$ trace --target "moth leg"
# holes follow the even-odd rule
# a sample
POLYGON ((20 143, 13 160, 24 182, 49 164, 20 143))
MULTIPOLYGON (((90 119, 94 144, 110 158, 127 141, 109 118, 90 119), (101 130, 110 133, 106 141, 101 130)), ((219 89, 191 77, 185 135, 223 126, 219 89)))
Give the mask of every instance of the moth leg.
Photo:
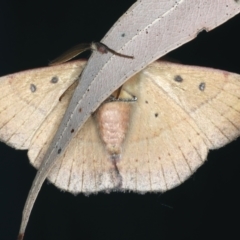
POLYGON ((111 102, 135 102, 137 101, 137 97, 128 92, 127 90, 122 88, 122 86, 119 88, 112 94, 111 95, 108 99, 106 99, 104 103, 111 102))

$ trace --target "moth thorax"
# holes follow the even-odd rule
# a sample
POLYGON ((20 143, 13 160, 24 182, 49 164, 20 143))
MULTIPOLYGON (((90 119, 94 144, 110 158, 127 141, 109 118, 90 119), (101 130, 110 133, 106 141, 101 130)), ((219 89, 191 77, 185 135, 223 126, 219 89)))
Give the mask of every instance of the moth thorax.
POLYGON ((130 117, 131 103, 123 102, 109 102, 104 104, 98 109, 96 119, 97 119, 100 137, 101 138, 110 157, 110 159, 115 161, 120 160, 122 146, 128 129, 130 117))

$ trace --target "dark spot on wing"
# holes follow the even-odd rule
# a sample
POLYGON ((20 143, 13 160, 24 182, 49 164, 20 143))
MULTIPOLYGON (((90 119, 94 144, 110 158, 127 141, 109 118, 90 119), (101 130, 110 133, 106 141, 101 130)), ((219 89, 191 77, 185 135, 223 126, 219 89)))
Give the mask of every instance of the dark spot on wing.
POLYGON ((146 99, 145 103, 148 104, 148 101, 146 99))
POLYGON ((57 152, 59 155, 61 153, 62 149, 60 147, 57 152))
POLYGON ((57 76, 54 76, 53 78, 52 76, 51 83, 55 83, 54 84, 58 82, 58 80, 59 80, 57 76))
POLYGON ((82 108, 81 109, 80 107, 79 112, 82 112, 82 108))
POLYGON ((207 85, 203 82, 202 81, 199 85, 199 89, 200 91, 204 91, 206 86, 207 85))
POLYGON ((37 88, 36 89, 36 85, 32 84, 30 84, 30 88, 31 92, 36 92, 37 88))
POLYGON ((72 129, 71 132, 72 134, 74 131, 74 129, 72 129))
POLYGON ((122 32, 121 37, 125 37, 125 33, 123 33, 122 32))
POLYGON ((179 75, 177 75, 174 77, 174 81, 179 82, 183 82, 183 78, 179 75))
POLYGON ((158 117, 158 113, 155 113, 155 117, 158 117))

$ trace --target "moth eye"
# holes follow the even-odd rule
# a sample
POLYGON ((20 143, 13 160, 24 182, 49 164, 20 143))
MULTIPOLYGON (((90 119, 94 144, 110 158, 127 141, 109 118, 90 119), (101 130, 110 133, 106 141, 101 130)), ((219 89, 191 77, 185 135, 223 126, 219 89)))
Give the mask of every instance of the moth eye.
POLYGON ((199 85, 199 89, 200 91, 204 91, 205 89, 206 84, 203 82, 202 81, 199 85))
POLYGON ((57 76, 54 76, 53 78, 52 76, 51 83, 55 83, 54 84, 58 82, 58 80, 59 80, 57 76))
POLYGON ((174 81, 179 82, 183 82, 183 78, 179 75, 177 75, 174 77, 174 81))
POLYGON ((31 92, 36 92, 37 88, 36 89, 36 85, 32 84, 30 84, 30 88, 31 92))

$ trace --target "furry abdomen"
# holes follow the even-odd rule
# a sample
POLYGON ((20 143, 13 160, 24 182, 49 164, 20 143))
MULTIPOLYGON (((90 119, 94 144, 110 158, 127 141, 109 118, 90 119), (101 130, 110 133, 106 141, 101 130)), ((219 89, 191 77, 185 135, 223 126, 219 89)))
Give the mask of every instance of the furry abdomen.
POLYGON ((109 155, 110 155, 110 159, 115 160, 119 160, 121 155, 122 146, 128 129, 130 117, 131 104, 126 102, 122 102, 116 101, 118 102, 112 102, 104 103, 98 110, 96 114, 96 120, 97 120, 100 137, 102 140, 109 155))

